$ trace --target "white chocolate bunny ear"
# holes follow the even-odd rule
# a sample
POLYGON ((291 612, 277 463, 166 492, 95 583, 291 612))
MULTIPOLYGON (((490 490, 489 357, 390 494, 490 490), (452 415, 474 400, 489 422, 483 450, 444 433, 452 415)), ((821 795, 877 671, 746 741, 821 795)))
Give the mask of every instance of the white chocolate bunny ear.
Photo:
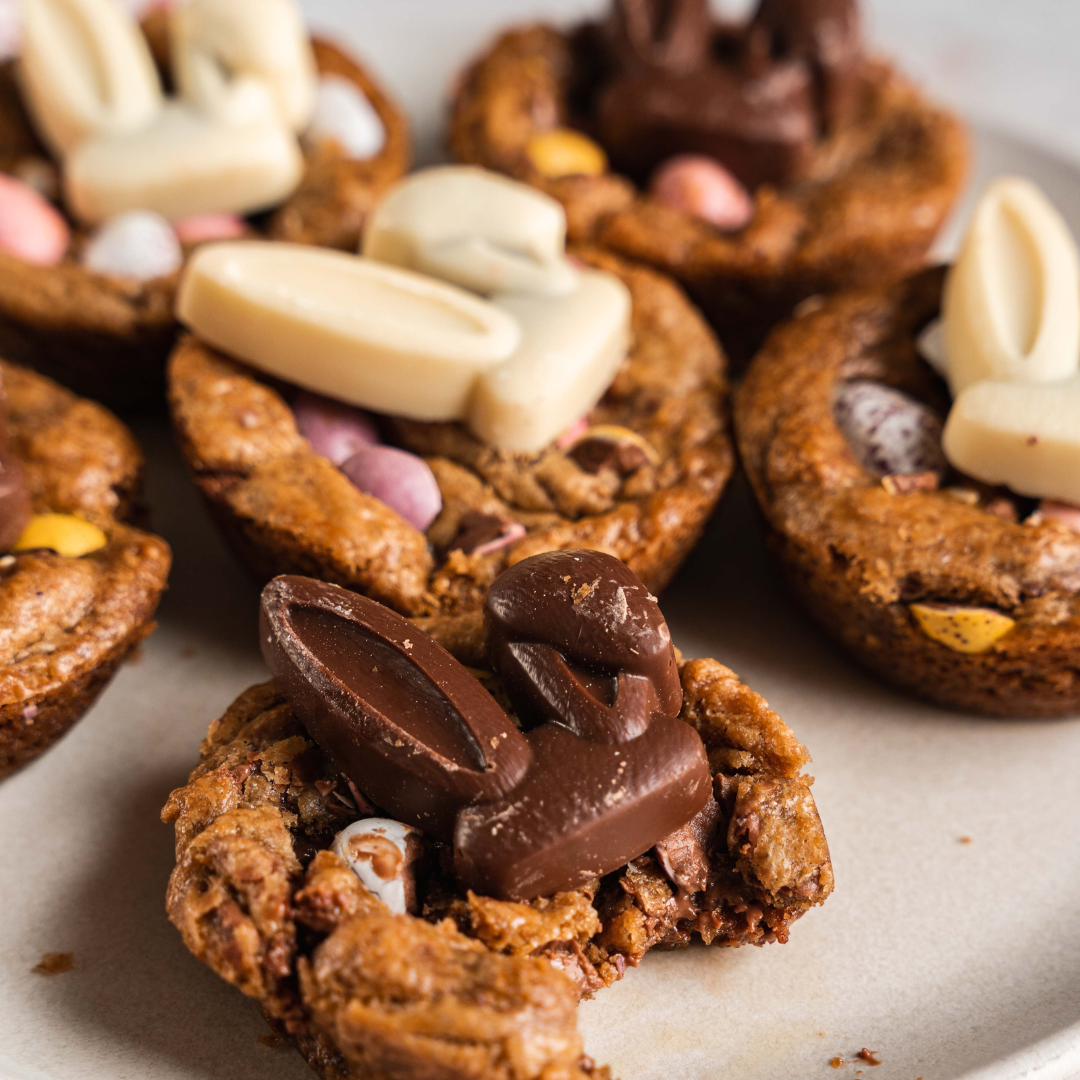
POLYGON ((316 64, 301 12, 293 0, 191 0, 174 8, 170 21, 173 75, 182 96, 212 114, 218 113, 219 103, 233 81, 244 76, 264 81, 271 93, 281 122, 297 133, 306 127, 314 109, 316 85, 316 64))
POLYGON ((1018 494, 1080 505, 1080 375, 1062 383, 1046 384, 986 381, 965 388, 953 406, 943 436, 943 447, 950 462, 961 471, 992 485, 1002 484, 1018 494))
POLYGON ((63 156, 91 136, 134 131, 150 123, 163 107, 163 93, 149 48, 134 19, 114 0, 23 0, 24 38, 20 72, 26 100, 38 131, 58 156, 63 156))
POLYGON ((981 197, 960 256, 947 278, 943 300, 943 326, 949 383, 955 396, 979 380, 992 379, 1025 382, 1050 382, 1069 378, 1080 368, 1080 256, 1067 224, 1039 189, 1027 180, 1009 177, 994 182, 981 197))
POLYGON ((494 305, 453 286, 411 272, 340 252, 283 243, 236 242, 209 245, 196 252, 185 273, 177 304, 178 317, 207 342, 267 372, 347 403, 420 420, 461 419, 477 375, 513 355, 521 335, 515 320, 494 305))
POLYGON ((365 226, 362 250, 367 257, 432 274, 480 293, 513 292, 556 296, 570 292, 576 284, 576 274, 565 258, 566 222, 564 209, 556 200, 521 183, 476 167, 446 166, 419 171, 398 184, 378 206, 365 226))

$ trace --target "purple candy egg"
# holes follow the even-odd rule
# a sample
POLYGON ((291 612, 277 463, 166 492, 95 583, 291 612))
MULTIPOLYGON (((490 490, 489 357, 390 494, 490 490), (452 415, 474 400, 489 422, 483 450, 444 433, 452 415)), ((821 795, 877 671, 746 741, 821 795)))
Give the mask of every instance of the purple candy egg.
POLYGON ((370 416, 358 408, 306 391, 297 396, 293 410, 299 430, 309 442, 316 453, 327 458, 340 467, 362 448, 379 443, 380 439, 376 425, 370 416))
POLYGON ((927 406, 906 394, 878 382, 859 380, 845 383, 838 392, 834 408, 836 423, 847 439, 856 457, 865 468, 879 475, 912 475, 927 472, 945 472, 946 462, 941 445, 942 427, 940 419, 927 406))
POLYGON ((341 466, 343 472, 358 489, 378 499, 395 511, 422 532, 427 530, 442 509, 441 493, 431 469, 422 458, 397 448, 381 445, 368 445, 361 448, 341 466))

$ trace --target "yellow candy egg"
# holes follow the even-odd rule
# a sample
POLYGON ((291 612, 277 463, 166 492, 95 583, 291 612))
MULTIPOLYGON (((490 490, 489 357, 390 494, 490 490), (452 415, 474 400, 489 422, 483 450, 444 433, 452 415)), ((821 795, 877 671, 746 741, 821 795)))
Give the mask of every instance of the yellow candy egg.
POLYGON ((1012 630, 1016 621, 994 609, 931 603, 915 603, 908 606, 924 634, 955 651, 971 654, 978 654, 990 650, 994 644, 1012 630))
POLYGON ((558 128, 533 135, 527 144, 526 153, 533 166, 547 179, 557 179, 575 175, 594 176, 603 174, 607 169, 607 158, 603 148, 586 136, 572 129, 558 128))
POLYGON ((72 515, 56 513, 33 515, 24 532, 12 549, 17 552, 38 549, 49 549, 64 557, 78 558, 104 547, 108 539, 101 529, 91 523, 72 515))

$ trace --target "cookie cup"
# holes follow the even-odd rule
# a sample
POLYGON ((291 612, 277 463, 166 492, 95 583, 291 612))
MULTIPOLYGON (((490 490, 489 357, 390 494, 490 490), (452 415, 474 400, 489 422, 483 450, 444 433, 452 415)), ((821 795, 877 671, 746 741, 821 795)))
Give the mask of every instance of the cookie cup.
MULTIPOLYGON (((69 257, 57 267, 37 266, 0 251, 0 353, 15 362, 35 368, 72 389, 120 410, 159 405, 163 395, 164 365, 178 335, 172 312, 180 273, 143 282, 89 271, 76 258, 86 236, 73 224, 74 240, 69 257)), ((373 159, 349 161, 335 143, 324 141, 305 150, 306 169, 299 187, 282 206, 253 220, 253 231, 275 238, 356 250, 364 218, 381 194, 407 171, 410 159, 408 127, 404 116, 372 77, 334 44, 316 39, 313 45, 320 74, 341 76, 354 82, 372 103, 386 131, 385 145, 373 159)), ((0 68, 0 169, 18 176, 57 174, 47 152, 35 136, 17 90, 14 63, 0 68)), ((168 56, 160 25, 146 27, 156 56, 168 56)))
POLYGON ((1080 534, 1052 521, 1013 521, 994 512, 1005 494, 953 474, 937 490, 890 494, 889 485, 860 465, 832 416, 837 387, 849 379, 874 379, 906 392, 945 413, 949 401, 946 387, 916 352, 916 335, 939 312, 943 273, 933 269, 890 288, 847 293, 828 299, 775 330, 752 364, 736 399, 735 416, 739 450, 767 527, 770 546, 807 611, 862 664, 891 683, 951 707, 995 716, 1048 717, 1080 711, 1080 534), (926 635, 912 611, 913 603, 986 609, 1015 620, 1015 626, 983 653, 962 652, 926 635))
POLYGON ((540 25, 505 32, 466 72, 454 102, 450 136, 451 151, 458 160, 499 170, 542 189, 565 204, 573 239, 588 240, 662 269, 680 280, 711 320, 736 364, 749 360, 771 326, 788 315, 803 298, 820 293, 890 282, 918 269, 963 184, 968 158, 966 134, 959 120, 925 99, 885 62, 871 61, 855 121, 818 145, 808 181, 782 190, 765 184, 754 193, 754 217, 744 229, 729 233, 693 216, 660 203, 617 174, 546 179, 531 163, 526 149, 532 136, 557 126, 576 126, 575 101, 581 87, 594 82, 600 62, 583 35, 540 25))
POLYGON ((694 545, 731 474, 735 457, 728 433, 728 400, 724 357, 711 332, 675 284, 667 278, 594 249, 580 249, 577 256, 620 277, 632 292, 632 346, 613 384, 588 419, 589 425, 614 425, 646 440, 656 457, 625 476, 613 469, 588 473, 558 444, 531 456, 501 451, 479 442, 463 425, 385 419, 386 439, 426 458, 441 489, 443 510, 424 535, 380 501, 359 491, 330 461, 315 454, 299 432, 286 399, 290 392, 189 336, 181 341, 168 364, 168 396, 175 429, 195 482, 240 559, 261 582, 281 573, 305 574, 357 590, 410 616, 478 612, 493 578, 508 565, 545 550, 593 547, 621 558, 653 592, 662 588, 694 545), (496 552, 466 554, 452 545, 469 513, 495 516, 525 528, 524 537, 496 552))
POLYGON ((81 558, 67 558, 46 550, 25 551, 0 558, 0 779, 46 750, 86 712, 122 662, 154 628, 153 617, 169 571, 171 556, 166 542, 130 525, 144 461, 129 431, 100 405, 77 397, 46 378, 15 365, 0 363, 8 401, 8 422, 12 451, 26 466, 35 512, 72 514, 96 524, 107 536, 107 545, 81 558))
MULTIPOLYGON (((335 833, 357 817, 356 792, 332 768, 273 683, 249 688, 211 728, 189 783, 171 794, 162 818, 175 825, 177 861, 168 886, 167 911, 192 954, 257 1002, 272 1026, 294 1044, 320 1077, 368 1076, 399 1080, 420 1076, 530 1080, 601 1078, 611 1075, 584 1058, 575 1016, 578 999, 613 983, 652 948, 686 946, 695 935, 717 946, 786 941, 792 922, 831 893, 833 881, 828 847, 803 768, 809 756, 780 718, 730 670, 711 659, 682 663, 683 718, 700 732, 715 774, 720 815, 708 843, 708 889, 679 899, 653 852, 583 888, 524 903, 501 901, 458 890, 445 863, 434 857, 418 889, 420 915, 390 913, 328 849, 335 833)), ((437 620, 428 628, 466 660, 484 652, 479 630, 462 637, 452 620, 437 620)), ((495 695, 500 691, 493 675, 477 672, 495 695)))

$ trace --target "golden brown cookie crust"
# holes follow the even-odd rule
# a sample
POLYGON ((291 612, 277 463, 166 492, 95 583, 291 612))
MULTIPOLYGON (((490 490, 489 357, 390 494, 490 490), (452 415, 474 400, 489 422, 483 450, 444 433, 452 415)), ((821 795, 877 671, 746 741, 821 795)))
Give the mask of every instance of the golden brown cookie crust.
MULTIPOLYGON (((189 784, 173 792, 161 816, 175 825, 177 860, 168 888, 167 911, 194 955, 257 1002, 269 1021, 293 1042, 323 1078, 364 1077, 380 1080, 435 1075, 453 1080, 602 1080, 610 1075, 584 1058, 574 1016, 578 997, 610 984, 654 946, 685 946, 695 931, 707 941, 727 945, 785 940, 792 921, 827 897, 834 886, 827 844, 803 768, 809 756, 780 718, 731 671, 711 659, 683 663, 684 718, 699 730, 731 800, 710 858, 710 883, 697 919, 681 917, 673 887, 650 854, 590 887, 522 904, 442 890, 434 878, 426 887, 423 917, 390 914, 328 848, 334 834, 357 816, 347 786, 310 739, 273 682, 248 689, 210 729, 189 784)), ((482 641, 472 640, 463 651, 482 651, 482 641)))
POLYGON ((126 428, 100 405, 77 397, 43 377, 8 363, 0 363, 8 400, 8 417, 12 451, 26 466, 35 512, 71 513, 97 524, 109 537, 106 546, 80 559, 64 558, 49 551, 29 551, 0 559, 0 778, 7 775, 46 749, 82 716, 126 656, 154 629, 152 618, 168 575, 171 554, 165 541, 127 525, 137 495, 143 456, 126 428))
MULTIPOLYGON (((173 305, 180 274, 143 283, 89 272, 72 256, 57 267, 35 266, 0 251, 0 355, 40 371, 82 393, 121 409, 161 402, 164 362, 176 339, 173 305)), ((329 41, 312 40, 320 73, 349 77, 365 93, 383 122, 387 142, 376 156, 367 161, 350 161, 330 141, 305 151, 307 169, 298 189, 266 222, 266 232, 271 238, 356 250, 364 217, 384 191, 409 169, 410 158, 408 124, 396 104, 363 68, 329 41)), ((33 131, 19 98, 12 62, 0 68, 0 169, 20 174, 33 167, 55 169, 33 131)), ((73 252, 86 237, 76 235, 73 252)))
POLYGON ((358 491, 329 461, 311 452, 281 395, 254 373, 189 337, 180 343, 169 364, 169 401, 181 448, 220 526, 247 566, 263 581, 279 573, 302 573, 353 588, 410 615, 478 611, 492 579, 508 565, 543 551, 583 546, 608 551, 623 560, 654 592, 662 588, 694 545, 731 474, 735 457, 727 431, 727 391, 723 355, 706 325, 671 280, 592 248, 577 254, 626 281, 633 298, 633 346, 605 399, 590 413, 590 423, 619 425, 645 436, 660 455, 658 465, 647 464, 623 479, 612 469, 589 475, 556 446, 532 456, 499 452, 478 442, 460 425, 393 421, 392 440, 428 459, 442 490, 444 509, 424 536, 382 503, 358 491), (530 531, 523 539, 500 552, 484 555, 448 550, 470 509, 521 523, 530 531))
POLYGON ((450 135, 451 151, 458 160, 499 170, 547 191, 565 205, 572 239, 590 241, 663 269, 681 281, 711 319, 736 362, 749 358, 767 330, 804 298, 817 293, 892 281, 918 268, 963 184, 968 158, 965 130, 954 116, 928 102, 886 64, 871 61, 860 113, 853 126, 820 143, 810 181, 786 191, 764 185, 755 193, 754 218, 744 230, 731 234, 639 193, 629 181, 613 174, 548 180, 535 171, 525 151, 530 137, 538 132, 572 122, 568 101, 576 60, 571 37, 544 25, 505 32, 466 72, 454 104, 450 135))
POLYGON ((892 494, 858 463, 832 416, 837 384, 856 377, 883 381, 943 409, 947 402, 944 387, 916 352, 915 336, 939 312, 942 271, 928 271, 893 287, 839 295, 775 330, 749 371, 736 400, 736 426, 740 452, 781 565, 811 614, 863 664, 890 682, 949 706, 1000 716, 1055 716, 1080 711, 1080 534, 1051 521, 1017 524, 957 498, 955 489, 892 494), (972 655, 957 652, 925 636, 907 606, 921 600, 994 608, 1016 620, 1015 627, 988 652, 972 655))

